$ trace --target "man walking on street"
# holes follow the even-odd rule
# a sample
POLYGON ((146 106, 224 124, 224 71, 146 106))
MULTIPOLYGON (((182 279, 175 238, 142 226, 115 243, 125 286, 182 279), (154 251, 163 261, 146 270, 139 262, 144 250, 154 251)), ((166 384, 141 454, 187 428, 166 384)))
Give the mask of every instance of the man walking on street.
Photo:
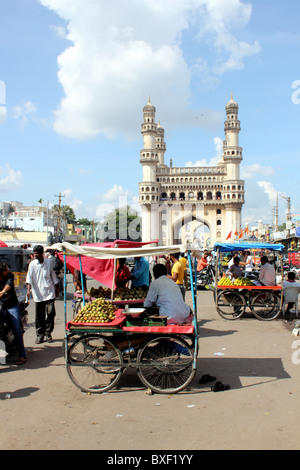
POLYGON ((184 267, 182 263, 179 260, 180 253, 175 253, 170 255, 171 261, 174 263, 172 267, 171 273, 172 274, 167 276, 174 281, 179 287, 184 301, 185 300, 185 296, 184 275, 184 267))
POLYGON ((55 299, 58 295, 58 280, 52 266, 50 259, 45 258, 43 246, 37 244, 33 250, 34 260, 29 264, 26 281, 27 287, 27 295, 29 299, 30 290, 32 290, 33 299, 35 303, 35 311, 36 333, 37 335, 36 344, 41 344, 44 340, 44 336, 46 341, 51 342, 52 338, 51 334, 54 328, 55 310, 55 299))

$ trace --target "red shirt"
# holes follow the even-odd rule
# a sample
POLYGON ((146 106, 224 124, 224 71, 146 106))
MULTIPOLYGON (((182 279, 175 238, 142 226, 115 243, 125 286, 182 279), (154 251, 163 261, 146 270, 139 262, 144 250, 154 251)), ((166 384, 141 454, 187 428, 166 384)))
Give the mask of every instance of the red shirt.
POLYGON ((197 266, 197 271, 200 271, 209 265, 208 264, 207 258, 203 257, 199 260, 198 259, 197 266))
POLYGON ((123 266, 122 269, 119 265, 116 270, 116 284, 122 283, 124 286, 129 279, 130 275, 130 273, 129 269, 127 266, 123 266))

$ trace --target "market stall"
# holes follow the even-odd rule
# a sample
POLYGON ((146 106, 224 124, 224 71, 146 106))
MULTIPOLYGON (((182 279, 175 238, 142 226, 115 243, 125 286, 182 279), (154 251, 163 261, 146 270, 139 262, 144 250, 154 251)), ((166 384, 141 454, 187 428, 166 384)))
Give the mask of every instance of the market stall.
POLYGON ((100 248, 105 248, 107 250, 111 248, 119 248, 120 259, 124 253, 120 249, 135 249, 152 244, 157 244, 157 240, 146 242, 138 242, 123 240, 116 240, 111 242, 97 243, 86 243, 80 246, 69 245, 68 250, 68 254, 64 257, 63 253, 58 253, 59 259, 65 263, 68 270, 74 275, 75 270, 80 273, 81 281, 81 285, 83 285, 83 274, 100 283, 99 289, 93 288, 88 292, 81 291, 74 293, 73 314, 75 316, 85 303, 93 301, 98 297, 110 298, 116 305, 122 306, 126 304, 138 305, 142 303, 144 299, 142 297, 138 298, 126 298, 125 294, 129 291, 124 289, 121 296, 116 287, 115 279, 116 265, 117 258, 104 259, 102 258, 96 258, 85 255, 87 249, 91 253, 100 248))
MULTIPOLYGON (((187 387, 195 375, 198 347, 196 296, 192 285, 193 313, 191 321, 183 324, 168 324, 165 317, 158 315, 147 315, 144 308, 118 308, 111 299, 98 298, 86 303, 75 318, 68 318, 65 289, 65 319, 66 329, 65 344, 66 368, 72 382, 82 390, 92 393, 100 393, 111 389, 117 384, 123 372, 129 367, 136 368, 139 378, 145 386, 157 393, 175 393, 187 387)), ((152 246, 123 247, 99 246, 91 245, 75 246, 62 242, 51 247, 62 253, 66 274, 67 259, 70 266, 70 257, 75 257, 81 272, 83 260, 88 257, 91 265, 100 261, 114 261, 110 266, 114 266, 116 259, 131 257, 167 255, 183 250, 181 246, 175 245, 166 247, 152 246)), ((190 270, 192 269, 190 252, 187 250, 190 270)), ((114 273, 110 272, 113 287, 114 273)))
POLYGON ((242 243, 217 243, 214 248, 217 253, 217 261, 215 291, 215 302, 218 313, 224 318, 230 320, 235 320, 241 317, 248 309, 254 316, 260 320, 274 320, 280 313, 283 301, 283 292, 282 285, 266 286, 262 286, 257 282, 248 280, 247 278, 239 278, 233 282, 222 273, 223 258, 226 254, 247 251, 268 255, 272 254, 274 266, 282 269, 282 251, 284 246, 280 244, 254 243, 240 242, 242 243))

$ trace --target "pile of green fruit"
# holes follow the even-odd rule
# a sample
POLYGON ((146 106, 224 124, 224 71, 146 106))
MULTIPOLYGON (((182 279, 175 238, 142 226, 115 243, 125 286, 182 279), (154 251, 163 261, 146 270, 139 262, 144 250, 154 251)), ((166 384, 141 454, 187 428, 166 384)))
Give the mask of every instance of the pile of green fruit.
POLYGON ((225 286, 229 285, 228 286, 233 285, 233 284, 229 277, 223 276, 220 280, 218 284, 220 286, 225 286))
POLYGON ((97 288, 92 287, 88 292, 88 293, 91 297, 98 298, 110 298, 111 294, 111 290, 110 288, 106 288, 102 286, 100 286, 97 288))
POLYGON ((145 292, 142 288, 138 287, 133 287, 132 289, 124 288, 117 288, 114 292, 114 300, 118 301, 123 300, 135 300, 144 299, 145 297, 145 292))
MULTIPOLYGON (((125 287, 119 287, 114 290, 113 299, 117 301, 126 300, 137 300, 145 298, 145 292, 142 288, 138 287, 130 289, 125 287)), ((97 288, 92 287, 88 292, 89 295, 94 298, 98 298, 111 299, 111 289, 103 287, 102 285, 97 288)))
POLYGON ((74 319, 72 323, 108 323, 114 320, 115 316, 115 311, 118 309, 110 302, 104 299, 100 298, 86 304, 78 313, 74 319))
POLYGON ((249 286, 254 285, 254 283, 250 280, 246 278, 242 277, 238 277, 238 279, 237 277, 234 283, 234 285, 249 286))

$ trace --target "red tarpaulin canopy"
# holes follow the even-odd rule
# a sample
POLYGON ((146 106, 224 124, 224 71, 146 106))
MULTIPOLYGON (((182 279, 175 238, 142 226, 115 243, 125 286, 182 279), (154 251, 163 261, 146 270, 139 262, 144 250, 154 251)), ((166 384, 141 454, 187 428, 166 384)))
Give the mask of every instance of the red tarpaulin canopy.
POLYGON ((8 245, 4 242, 0 240, 0 247, 8 247, 8 245))
MULTIPOLYGON (((98 281, 108 287, 112 288, 114 269, 114 259, 98 259, 85 256, 81 256, 81 264, 83 273, 98 281)), ((82 246, 86 247, 91 246, 91 247, 126 248, 135 248, 150 244, 157 243, 157 241, 145 242, 135 242, 123 240, 116 240, 111 242, 83 244, 82 246)), ((78 256, 66 256, 66 266, 71 272, 73 275, 74 269, 80 270, 80 262, 78 256)), ((64 256, 62 253, 58 253, 59 258, 62 262, 64 260, 64 256)))

